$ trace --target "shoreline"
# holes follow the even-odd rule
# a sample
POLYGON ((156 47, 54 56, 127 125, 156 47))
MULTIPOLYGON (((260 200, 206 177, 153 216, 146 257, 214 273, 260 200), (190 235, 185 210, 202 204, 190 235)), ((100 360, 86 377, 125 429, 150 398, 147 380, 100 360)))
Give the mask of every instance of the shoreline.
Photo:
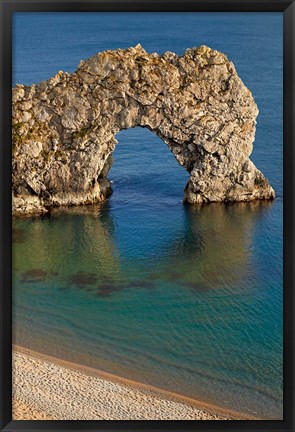
POLYGON ((13 344, 13 420, 30 419, 37 419, 48 420, 55 419, 62 420, 66 419, 71 420, 85 419, 90 420, 136 420, 181 420, 257 420, 258 418, 226 409, 182 395, 115 375, 103 371, 50 356, 13 344), (36 391, 36 395, 32 390, 32 385, 36 391))

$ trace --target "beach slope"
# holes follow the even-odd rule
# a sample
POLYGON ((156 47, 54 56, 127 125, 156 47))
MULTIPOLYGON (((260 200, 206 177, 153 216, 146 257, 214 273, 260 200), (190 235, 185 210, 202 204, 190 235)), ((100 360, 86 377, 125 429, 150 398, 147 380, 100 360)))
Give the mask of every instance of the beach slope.
POLYGON ((238 419, 235 415, 217 411, 209 405, 199 405, 193 400, 158 389, 119 378, 90 368, 84 367, 33 352, 16 346, 13 351, 13 420, 157 420, 215 420, 238 419))

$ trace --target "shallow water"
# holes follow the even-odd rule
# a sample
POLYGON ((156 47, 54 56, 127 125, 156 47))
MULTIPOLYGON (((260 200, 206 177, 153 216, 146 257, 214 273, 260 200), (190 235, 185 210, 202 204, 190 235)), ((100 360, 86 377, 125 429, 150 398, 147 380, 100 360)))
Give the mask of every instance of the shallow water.
POLYGON ((137 128, 119 133, 113 168, 110 172, 114 193, 104 205, 58 210, 49 216, 13 220, 13 319, 14 342, 30 348, 95 367, 246 413, 276 419, 282 416, 282 54, 281 40, 282 22, 280 14, 146 14, 144 22, 139 14, 112 15, 77 14, 73 17, 66 15, 19 14, 14 20, 14 81, 29 84, 47 78, 60 69, 72 71, 80 60, 102 49, 132 46, 139 42, 149 51, 162 51, 169 49, 181 53, 185 48, 203 43, 226 52, 234 62, 239 74, 252 91, 260 109, 256 139, 252 159, 268 178, 276 191, 277 199, 273 202, 195 207, 182 205, 183 191, 188 175, 178 164, 163 142, 146 129, 137 128), (186 24, 179 28, 179 19, 186 24))

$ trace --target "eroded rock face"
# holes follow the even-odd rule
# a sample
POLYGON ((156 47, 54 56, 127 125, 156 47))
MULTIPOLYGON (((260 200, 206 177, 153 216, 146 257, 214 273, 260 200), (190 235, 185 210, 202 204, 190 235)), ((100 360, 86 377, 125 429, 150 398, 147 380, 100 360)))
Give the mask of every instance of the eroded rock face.
POLYGON ((185 190, 184 201, 191 203, 246 201, 273 198, 275 193, 263 175, 249 159, 254 139, 258 110, 250 91, 246 88, 238 76, 233 65, 224 54, 204 46, 187 50, 182 58, 169 51, 160 56, 155 53, 149 54, 140 46, 125 50, 105 51, 81 62, 73 74, 59 72, 49 80, 29 87, 17 85, 13 90, 13 213, 24 213, 44 211, 53 206, 85 204, 102 201, 111 193, 110 183, 106 177, 112 163, 112 153, 117 142, 115 136, 120 130, 138 126, 146 127, 158 135, 168 146, 178 161, 191 175, 185 190))

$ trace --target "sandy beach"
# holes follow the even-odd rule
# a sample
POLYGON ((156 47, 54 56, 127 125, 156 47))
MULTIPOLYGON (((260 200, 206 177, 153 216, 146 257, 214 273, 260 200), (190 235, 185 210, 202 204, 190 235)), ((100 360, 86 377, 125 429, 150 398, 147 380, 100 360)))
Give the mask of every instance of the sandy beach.
POLYGON ((234 412, 226 412, 216 407, 196 401, 192 399, 149 386, 137 383, 86 367, 43 355, 20 347, 14 347, 13 352, 13 420, 20 420, 159 420, 217 420, 246 419, 246 417, 234 412))

